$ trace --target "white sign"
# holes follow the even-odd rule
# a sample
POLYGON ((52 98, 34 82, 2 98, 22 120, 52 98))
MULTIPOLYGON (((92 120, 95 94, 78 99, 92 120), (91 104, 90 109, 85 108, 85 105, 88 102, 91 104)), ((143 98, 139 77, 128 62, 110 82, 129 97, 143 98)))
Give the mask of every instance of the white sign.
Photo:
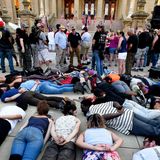
POLYGON ((108 15, 109 11, 108 8, 109 10, 109 4, 107 2, 105 5, 105 15, 108 15))

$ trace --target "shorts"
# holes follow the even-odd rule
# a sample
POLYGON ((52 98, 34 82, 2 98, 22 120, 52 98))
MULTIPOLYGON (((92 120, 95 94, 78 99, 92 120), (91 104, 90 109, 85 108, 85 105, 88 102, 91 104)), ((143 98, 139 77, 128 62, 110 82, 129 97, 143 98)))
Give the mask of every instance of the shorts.
POLYGON ((51 59, 49 55, 50 54, 47 48, 45 49, 44 49, 40 51, 38 51, 38 57, 39 61, 44 62, 52 60, 51 59))
POLYGON ((135 56, 135 59, 138 60, 144 60, 144 59, 146 52, 146 48, 140 49, 139 47, 135 56))
POLYGON ((115 54, 116 52, 116 48, 109 48, 109 53, 111 54, 115 54))
POLYGON ((127 54, 127 52, 122 52, 124 53, 118 53, 118 59, 125 60, 126 60, 127 54))

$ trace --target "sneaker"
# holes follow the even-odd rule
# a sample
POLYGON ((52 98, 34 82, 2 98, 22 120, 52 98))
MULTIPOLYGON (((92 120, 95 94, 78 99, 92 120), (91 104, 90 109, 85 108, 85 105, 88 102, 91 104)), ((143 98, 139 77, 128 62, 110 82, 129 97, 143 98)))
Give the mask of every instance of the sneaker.
POLYGON ((133 70, 131 71, 137 71, 137 73, 139 69, 136 67, 131 69, 133 70))

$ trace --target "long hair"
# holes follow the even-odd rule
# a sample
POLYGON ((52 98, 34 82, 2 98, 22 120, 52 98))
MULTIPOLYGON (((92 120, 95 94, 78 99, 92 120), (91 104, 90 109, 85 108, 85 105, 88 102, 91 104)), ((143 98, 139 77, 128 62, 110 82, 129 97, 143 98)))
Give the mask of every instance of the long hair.
POLYGON ((87 118, 87 128, 105 128, 106 127, 104 121, 103 117, 100 115, 98 114, 94 114, 90 116, 87 118))
POLYGON ((66 105, 65 103, 64 108, 62 112, 64 115, 73 115, 73 111, 75 111, 77 109, 75 104, 70 101, 66 101, 66 105))

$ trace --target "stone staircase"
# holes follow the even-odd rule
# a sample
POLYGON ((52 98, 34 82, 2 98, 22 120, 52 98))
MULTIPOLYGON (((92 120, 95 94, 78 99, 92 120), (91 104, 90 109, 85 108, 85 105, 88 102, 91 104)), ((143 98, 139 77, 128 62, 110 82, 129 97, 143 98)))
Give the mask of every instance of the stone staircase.
MULTIPOLYGON (((96 30, 96 26, 99 24, 103 24, 105 28, 105 30, 110 30, 110 29, 114 31, 121 30, 122 30, 124 26, 122 21, 120 20, 113 20, 112 22, 109 20, 105 20, 105 23, 103 19, 100 19, 95 21, 93 20, 91 20, 91 24, 87 26, 89 27, 88 28, 89 32, 95 32, 96 30)), ((81 31, 82 29, 83 24, 82 23, 81 19, 68 20, 64 19, 55 19, 54 23, 51 24, 51 27, 52 25, 55 29, 56 24, 63 24, 66 28, 71 29, 72 26, 75 26, 77 31, 81 31)))

